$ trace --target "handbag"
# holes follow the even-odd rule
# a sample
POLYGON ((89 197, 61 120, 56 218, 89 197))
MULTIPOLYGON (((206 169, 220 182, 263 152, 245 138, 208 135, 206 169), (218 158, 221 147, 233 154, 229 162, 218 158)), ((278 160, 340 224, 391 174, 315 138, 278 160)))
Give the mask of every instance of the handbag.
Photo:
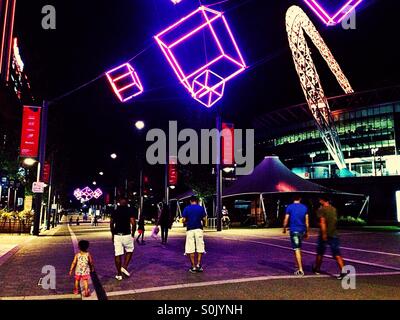
POLYGON ((156 239, 159 232, 159 228, 158 226, 154 226, 152 230, 152 232, 151 237, 156 239))

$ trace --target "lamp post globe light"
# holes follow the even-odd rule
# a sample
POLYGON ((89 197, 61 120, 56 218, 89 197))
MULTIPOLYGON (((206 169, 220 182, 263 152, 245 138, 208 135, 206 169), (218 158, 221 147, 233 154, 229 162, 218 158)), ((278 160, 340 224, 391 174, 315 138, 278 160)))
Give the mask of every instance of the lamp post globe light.
POLYGON ((314 177, 314 159, 316 156, 316 154, 317 153, 313 152, 309 154, 309 156, 311 160, 312 164, 310 169, 311 172, 310 176, 312 180, 314 177))
POLYGON ((117 154, 115 153, 113 153, 109 156, 113 159, 116 159, 117 158, 117 154))
POLYGON ((136 121, 135 125, 136 129, 141 130, 143 130, 145 127, 145 123, 143 121, 139 120, 140 121, 136 121))
POLYGON ((105 175, 104 174, 104 172, 100 171, 99 174, 101 176, 105 175))
POLYGON ((379 150, 379 148, 372 148, 371 151, 372 157, 373 155, 373 160, 372 164, 373 168, 373 175, 376 176, 377 176, 376 165, 376 155, 379 150))
POLYGON ((35 159, 31 158, 28 158, 24 159, 23 163, 28 166, 33 166, 37 161, 35 159))

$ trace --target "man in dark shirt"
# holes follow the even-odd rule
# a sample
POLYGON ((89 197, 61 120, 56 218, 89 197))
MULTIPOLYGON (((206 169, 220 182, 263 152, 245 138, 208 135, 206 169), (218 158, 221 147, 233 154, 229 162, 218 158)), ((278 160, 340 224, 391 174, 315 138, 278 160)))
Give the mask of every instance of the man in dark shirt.
POLYGON ((185 254, 189 256, 191 263, 191 267, 189 270, 190 273, 202 272, 203 270, 201 263, 205 248, 203 234, 203 226, 205 223, 206 213, 203 207, 199 205, 197 197, 193 196, 190 201, 191 205, 187 206, 184 210, 182 215, 184 224, 186 224, 187 228, 187 233, 185 249, 185 254), (195 254, 197 251, 197 265, 195 262, 195 254))
POLYGON ((336 208, 331 205, 329 200, 325 197, 320 197, 319 201, 321 205, 317 212, 317 216, 319 220, 320 224, 320 233, 318 241, 316 263, 313 267, 313 272, 316 274, 320 274, 320 268, 322 264, 322 260, 326 250, 326 246, 329 245, 331 249, 332 254, 338 265, 340 269, 340 273, 337 279, 342 280, 347 274, 343 272, 344 262, 340 252, 340 245, 338 236, 337 231, 337 213, 336 208))
POLYGON ((134 213, 128 205, 128 202, 126 198, 120 198, 120 204, 115 211, 111 215, 110 227, 112 235, 112 241, 114 245, 115 251, 115 263, 117 271, 116 279, 120 281, 122 280, 122 274, 126 275, 127 277, 131 276, 127 269, 131 260, 134 248, 134 233, 133 231, 136 223, 134 213), (122 267, 122 257, 125 253, 124 265, 122 267))

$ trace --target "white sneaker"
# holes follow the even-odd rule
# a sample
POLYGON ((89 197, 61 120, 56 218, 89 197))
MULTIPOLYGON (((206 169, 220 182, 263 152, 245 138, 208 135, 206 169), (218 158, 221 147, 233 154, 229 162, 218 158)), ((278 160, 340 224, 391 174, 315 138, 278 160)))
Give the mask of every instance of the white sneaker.
POLYGON ((128 277, 130 277, 130 273, 124 268, 122 266, 121 271, 121 272, 127 276, 128 277))
POLYGON ((116 280, 121 281, 123 280, 123 277, 118 275, 116 275, 115 278, 116 280))

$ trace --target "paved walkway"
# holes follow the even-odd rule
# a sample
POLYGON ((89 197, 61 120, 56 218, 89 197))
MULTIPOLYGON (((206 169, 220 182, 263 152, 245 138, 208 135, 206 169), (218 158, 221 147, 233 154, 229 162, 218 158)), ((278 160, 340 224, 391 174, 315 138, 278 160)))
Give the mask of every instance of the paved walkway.
MULTIPOLYGON (((114 279, 115 271, 113 256, 113 247, 107 224, 102 224, 97 227, 86 224, 70 227, 63 225, 55 231, 53 236, 26 239, 19 244, 19 250, 0 266, 0 298, 49 299, 78 299, 82 297, 71 295, 74 280, 67 275, 74 253, 74 243, 82 239, 89 240, 91 244, 89 250, 94 257, 97 277, 93 280, 100 295, 93 295, 92 298, 127 299, 325 299, 400 299, 400 253, 398 249, 400 242, 400 233, 383 233, 343 231, 341 235, 343 254, 347 263, 353 265, 357 272, 357 290, 344 290, 341 285, 333 276, 338 270, 333 260, 328 257, 324 263, 324 274, 317 276, 312 274, 310 268, 315 258, 315 244, 317 233, 313 231, 310 238, 304 245, 304 263, 306 267, 306 277, 301 279, 293 277, 294 266, 293 255, 288 237, 282 234, 280 229, 238 229, 226 230, 221 233, 213 232, 206 232, 206 247, 207 253, 204 258, 205 273, 193 275, 187 272, 189 259, 183 255, 184 249, 185 230, 181 228, 174 228, 170 236, 168 245, 162 246, 160 241, 149 237, 150 226, 146 232, 147 240, 145 245, 136 245, 133 260, 129 268, 132 276, 120 282, 114 279), (44 290, 38 283, 43 276, 42 268, 47 265, 55 266, 56 272, 56 289, 44 290)), ((22 240, 16 236, 11 236, 8 240, 11 244, 22 240)))

